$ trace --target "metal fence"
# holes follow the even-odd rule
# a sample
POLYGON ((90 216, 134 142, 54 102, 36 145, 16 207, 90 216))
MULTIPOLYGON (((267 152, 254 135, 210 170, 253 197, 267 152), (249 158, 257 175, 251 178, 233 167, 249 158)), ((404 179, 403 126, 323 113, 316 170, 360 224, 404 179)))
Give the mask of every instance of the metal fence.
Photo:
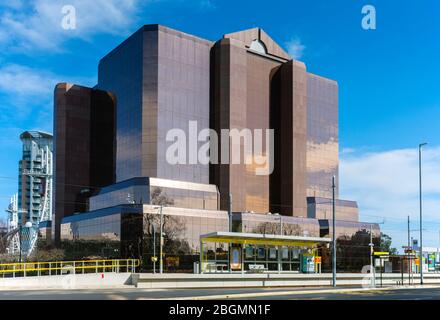
POLYGON ((110 272, 118 273, 123 272, 136 273, 136 268, 140 266, 140 259, 110 259, 108 260, 88 260, 66 261, 38 262, 6 263, 0 265, 0 277, 10 277, 43 276, 70 274, 101 273, 110 272))

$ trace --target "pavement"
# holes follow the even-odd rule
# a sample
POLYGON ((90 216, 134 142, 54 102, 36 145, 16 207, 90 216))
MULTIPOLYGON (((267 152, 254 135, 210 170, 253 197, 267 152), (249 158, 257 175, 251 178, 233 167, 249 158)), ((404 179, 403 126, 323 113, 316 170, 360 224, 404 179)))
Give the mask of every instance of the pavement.
POLYGON ((313 288, 225 288, 193 289, 145 289, 129 287, 121 288, 91 289, 49 290, 0 290, 0 300, 155 300, 159 299, 174 300, 213 300, 217 299, 276 300, 440 300, 440 286, 426 286, 398 287, 392 287, 371 289, 365 288, 331 288, 327 287, 313 288))

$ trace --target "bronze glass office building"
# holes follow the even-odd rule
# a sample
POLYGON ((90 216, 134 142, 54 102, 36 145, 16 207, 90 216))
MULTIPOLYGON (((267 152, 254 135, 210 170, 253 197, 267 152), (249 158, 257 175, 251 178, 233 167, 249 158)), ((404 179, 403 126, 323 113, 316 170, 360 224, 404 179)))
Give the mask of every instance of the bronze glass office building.
MULTIPOLYGON (((275 228, 266 229, 278 215, 284 224, 283 235, 329 236, 331 221, 331 180, 336 177, 337 228, 345 231, 339 235, 350 249, 350 237, 367 237, 371 225, 360 223, 357 202, 338 199, 338 157, 338 82, 308 72, 305 63, 295 60, 262 29, 257 28, 226 34, 217 41, 207 40, 159 25, 145 25, 100 60, 98 71, 98 85, 94 88, 63 84, 57 85, 55 97, 55 191, 54 196, 55 232, 69 249, 72 258, 84 256, 78 241, 99 241, 93 247, 98 255, 111 250, 120 256, 137 254, 149 269, 155 232, 151 221, 156 221, 158 213, 156 206, 162 207, 168 220, 176 226, 176 232, 165 232, 165 253, 170 259, 170 269, 188 270, 198 258, 198 238, 204 233, 229 230, 227 220, 231 194, 235 231, 262 233, 275 228), (179 129, 190 137, 190 122, 197 123, 197 130, 210 129, 220 137, 222 130, 274 130, 273 173, 257 176, 253 166, 245 163, 204 163, 200 161, 172 164, 165 157, 172 142, 166 138, 171 129, 179 129), (97 250, 104 239, 111 241, 108 250, 97 250), (124 222, 141 225, 127 230, 124 222), (120 246, 116 252, 113 245, 120 246)), ((224 256, 227 248, 208 248, 207 254, 224 256)), ((255 157, 253 153, 245 153, 244 138, 239 143, 242 159, 255 157)), ((374 243, 378 243, 380 231, 377 224, 373 224, 374 243)), ((356 267, 369 259, 368 253, 351 265, 356 267)), ((196 141, 195 152, 205 145, 205 141, 196 141)), ((293 260, 288 263, 290 268, 298 262, 293 260)), ((265 154, 271 152, 266 144, 265 154)), ((221 148, 217 159, 222 159, 221 148)), ((186 155, 189 161, 191 150, 186 155)))
POLYGON ((54 98, 54 184, 52 209, 54 222, 52 232, 52 236, 57 244, 60 239, 60 225, 63 217, 72 215, 76 212, 84 212, 88 210, 88 198, 100 188, 115 182, 114 174, 115 168, 114 152, 115 148, 115 133, 114 129, 115 115, 115 97, 108 92, 66 83, 60 83, 55 87, 54 98))
POLYGON ((98 71, 98 88, 112 92, 117 97, 116 134, 116 182, 140 176, 145 176, 209 184, 209 166, 204 164, 169 164, 165 158, 167 145, 166 136, 168 130, 177 128, 188 132, 189 121, 197 121, 198 128, 209 128, 209 99, 210 53, 212 42, 158 25, 145 25, 113 50, 100 61, 98 71))

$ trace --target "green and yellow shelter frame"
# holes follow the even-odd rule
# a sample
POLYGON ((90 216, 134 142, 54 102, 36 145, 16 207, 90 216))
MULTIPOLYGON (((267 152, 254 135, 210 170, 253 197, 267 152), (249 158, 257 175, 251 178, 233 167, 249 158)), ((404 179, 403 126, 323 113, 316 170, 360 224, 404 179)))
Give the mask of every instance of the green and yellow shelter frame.
MULTIPOLYGON (((282 272, 282 263, 279 248, 286 247, 308 248, 308 255, 314 257, 316 271, 321 269, 321 258, 317 254, 319 245, 329 245, 333 241, 329 238, 321 237, 289 236, 285 235, 265 234, 249 233, 227 232, 220 231, 206 234, 200 236, 200 252, 199 273, 211 272, 212 263, 209 262, 204 251, 207 243, 225 243, 229 245, 227 263, 220 265, 223 272, 223 267, 226 267, 230 273, 233 269, 237 270, 237 268, 233 268, 234 258, 230 256, 231 248, 239 248, 239 268, 241 273, 245 273, 245 266, 244 249, 246 245, 265 246, 277 247, 278 273, 282 272)), ((214 266, 217 272, 217 265, 214 266)))

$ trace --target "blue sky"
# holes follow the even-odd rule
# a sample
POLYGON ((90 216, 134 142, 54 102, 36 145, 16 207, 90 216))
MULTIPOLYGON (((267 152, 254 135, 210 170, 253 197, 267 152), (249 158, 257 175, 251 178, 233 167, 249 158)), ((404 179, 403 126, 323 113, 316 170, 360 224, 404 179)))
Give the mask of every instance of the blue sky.
POLYGON ((30 1, 10 0, 0 6, 0 149, 0 208, 6 208, 9 196, 16 191, 20 149, 19 132, 30 129, 52 130, 52 92, 56 82, 65 81, 88 85, 95 85, 98 60, 143 24, 158 23, 212 40, 218 39, 225 33, 260 26, 276 41, 305 62, 309 71, 337 80, 339 85, 341 171, 341 197, 358 200, 363 221, 383 222, 382 229, 393 236, 398 247, 406 241, 406 216, 410 214, 414 224, 413 229, 417 229, 417 144, 428 140, 425 159, 426 245, 439 246, 440 214, 440 136, 438 126, 440 115, 440 18, 440 2, 433 0, 412 1, 332 0, 297 1, 161 0, 142 1, 102 0, 91 1, 81 0, 38 0, 30 1), (77 30, 62 30, 60 23, 62 18, 61 7, 66 4, 73 4, 77 10, 77 30), (368 4, 374 5, 377 12, 377 30, 365 30, 361 28, 362 7, 368 4))

